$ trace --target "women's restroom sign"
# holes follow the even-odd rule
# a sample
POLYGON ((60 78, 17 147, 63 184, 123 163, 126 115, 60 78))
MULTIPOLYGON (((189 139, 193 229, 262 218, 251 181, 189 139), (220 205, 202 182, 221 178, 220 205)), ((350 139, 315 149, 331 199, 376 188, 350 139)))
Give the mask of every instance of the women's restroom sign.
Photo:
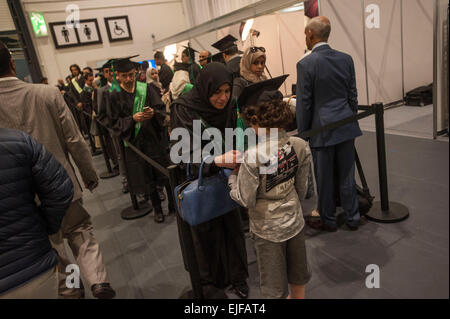
POLYGON ((369 14, 366 17, 365 23, 367 28, 370 29, 379 29, 380 27, 380 9, 379 5, 375 4, 370 4, 366 6, 365 12, 369 14))

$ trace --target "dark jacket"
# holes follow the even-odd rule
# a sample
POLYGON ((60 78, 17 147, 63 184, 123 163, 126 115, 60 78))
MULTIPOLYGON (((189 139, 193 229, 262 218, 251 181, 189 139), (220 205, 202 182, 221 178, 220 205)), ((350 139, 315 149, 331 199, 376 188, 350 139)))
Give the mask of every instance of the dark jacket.
POLYGON ((160 69, 158 73, 160 81, 165 91, 168 91, 170 83, 171 83, 173 76, 174 72, 172 70, 166 63, 162 64, 160 69))
MULTIPOLYGON (((313 129, 344 119, 357 113, 358 106, 354 64, 350 55, 334 50, 327 44, 314 49, 311 54, 300 60, 297 64, 297 89, 296 94, 297 100, 296 112, 298 129, 299 133, 313 129)), ((355 138, 362 135, 361 131, 357 122, 353 122, 341 127, 318 134, 310 138, 310 147, 323 147, 335 145, 355 138)))
POLYGON ((63 218, 72 200, 73 194, 73 185, 70 178, 61 164, 45 148, 26 133, 16 130, 0 128, 0 294, 24 284, 56 266, 58 262, 58 255, 49 242, 48 235, 56 233, 59 229, 63 218), (38 206, 35 201, 36 194, 41 204, 38 206))
POLYGON ((240 77, 240 68, 241 56, 236 56, 229 60, 226 64, 226 66, 229 72, 232 73, 234 79, 235 78, 240 77))

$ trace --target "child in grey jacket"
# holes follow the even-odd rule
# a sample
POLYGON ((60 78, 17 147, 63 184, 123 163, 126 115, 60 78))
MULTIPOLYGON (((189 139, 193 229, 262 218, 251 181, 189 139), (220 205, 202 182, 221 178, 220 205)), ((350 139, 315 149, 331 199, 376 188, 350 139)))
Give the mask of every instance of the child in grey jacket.
POLYGON ((293 116, 287 104, 281 100, 273 100, 269 102, 260 103, 256 106, 248 106, 244 112, 244 119, 258 134, 258 143, 245 152, 243 162, 229 177, 230 195, 237 203, 248 208, 250 224, 250 231, 254 240, 260 277, 261 295, 266 298, 305 298, 305 286, 311 276, 307 261, 304 234, 303 235, 304 222, 300 200, 304 199, 308 190, 308 180, 312 168, 311 152, 307 143, 298 137, 289 137, 284 128, 286 124, 291 122, 293 116), (269 134, 270 128, 274 132, 278 134, 269 134))

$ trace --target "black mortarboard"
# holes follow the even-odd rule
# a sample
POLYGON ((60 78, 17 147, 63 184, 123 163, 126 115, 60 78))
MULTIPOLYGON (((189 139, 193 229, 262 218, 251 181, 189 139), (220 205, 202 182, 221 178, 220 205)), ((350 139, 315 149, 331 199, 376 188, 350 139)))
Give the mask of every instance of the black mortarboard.
POLYGON ((138 69, 139 63, 132 61, 129 60, 140 55, 133 55, 135 56, 124 57, 126 58, 113 59, 113 63, 115 68, 115 71, 122 72, 127 72, 134 68, 137 69, 138 69))
POLYGON ((238 98, 238 105, 242 110, 245 106, 256 105, 259 103, 268 101, 276 99, 282 99, 283 95, 278 90, 285 80, 289 75, 288 74, 270 79, 252 84, 244 88, 242 92, 238 98))
POLYGON ((196 51, 198 54, 198 51, 194 49, 188 45, 189 46, 184 46, 183 44, 183 46, 186 50, 187 48, 188 56, 193 59, 195 56, 196 51))
POLYGON ((223 38, 212 44, 211 46, 219 50, 220 51, 225 51, 231 48, 237 44, 234 43, 238 40, 236 38, 231 35, 228 35, 223 38))
POLYGON ((200 62, 203 60, 208 60, 208 63, 215 62, 225 63, 225 60, 223 58, 222 52, 220 52, 215 54, 214 54, 207 57, 203 59, 199 59, 199 63, 200 62))

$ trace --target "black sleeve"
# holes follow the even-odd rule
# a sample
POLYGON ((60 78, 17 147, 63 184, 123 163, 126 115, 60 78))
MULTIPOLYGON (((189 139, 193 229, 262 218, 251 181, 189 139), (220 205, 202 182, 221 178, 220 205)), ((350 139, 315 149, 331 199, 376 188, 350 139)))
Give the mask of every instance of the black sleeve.
POLYGON ((126 105, 127 101, 125 101, 124 97, 118 92, 112 92, 110 97, 111 107, 111 115, 110 119, 111 123, 111 128, 115 134, 120 136, 126 139, 131 140, 134 136, 135 120, 134 122, 132 111, 130 112, 126 105))
POLYGON ((74 190, 72 182, 65 169, 55 158, 52 154, 30 136, 26 136, 32 152, 32 156, 31 160, 32 168, 33 181, 41 204, 40 208, 47 227, 47 233, 50 235, 56 233, 59 229, 63 218, 72 201, 74 190))

